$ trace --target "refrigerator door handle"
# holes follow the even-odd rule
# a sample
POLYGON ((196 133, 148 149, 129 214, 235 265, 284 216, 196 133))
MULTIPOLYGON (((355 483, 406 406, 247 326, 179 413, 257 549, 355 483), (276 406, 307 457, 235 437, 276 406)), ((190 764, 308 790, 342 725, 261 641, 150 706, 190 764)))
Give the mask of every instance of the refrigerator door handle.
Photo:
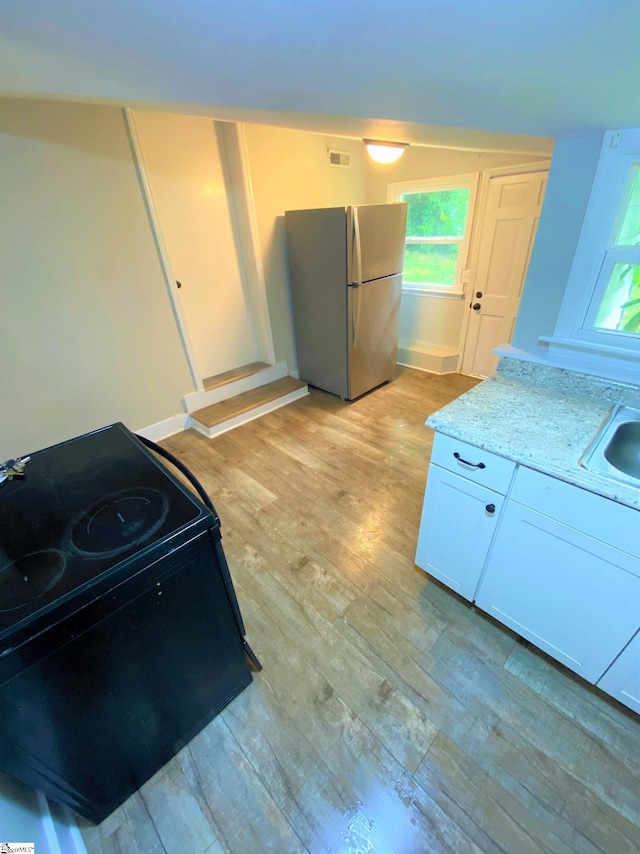
POLYGON ((354 287, 352 291, 353 297, 352 323, 353 327, 353 349, 356 350, 359 335, 360 325, 360 307, 361 287, 354 287))
POLYGON ((359 222, 358 211, 358 207, 353 207, 353 220, 355 244, 356 267, 357 271, 357 279, 355 283, 356 287, 360 286, 362 283, 362 266, 361 243, 361 239, 359 222))
POLYGON ((357 272, 356 281, 352 283, 352 322, 353 348, 357 348, 360 326, 360 289, 362 285, 362 268, 361 237, 358 213, 358 208, 354 206, 352 209, 353 215, 353 224, 355 267, 357 272))

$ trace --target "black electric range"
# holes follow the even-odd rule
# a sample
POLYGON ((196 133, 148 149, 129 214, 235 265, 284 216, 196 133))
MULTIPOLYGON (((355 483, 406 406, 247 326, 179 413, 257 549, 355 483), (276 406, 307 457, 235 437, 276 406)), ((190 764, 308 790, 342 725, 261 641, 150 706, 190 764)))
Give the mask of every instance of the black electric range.
POLYGON ((0 484, 0 719, 0 767, 94 821, 100 821, 151 776, 251 681, 243 623, 222 546, 218 515, 199 500, 123 424, 116 424, 32 454, 22 478, 0 484))
POLYGON ((70 600, 85 592, 93 596, 103 584, 113 584, 114 576, 135 571, 135 565, 151 562, 157 550, 170 551, 174 538, 194 534, 215 523, 210 512, 188 493, 123 425, 116 424, 32 454, 23 479, 5 483, 0 489, 0 642, 53 609, 60 609, 70 600))

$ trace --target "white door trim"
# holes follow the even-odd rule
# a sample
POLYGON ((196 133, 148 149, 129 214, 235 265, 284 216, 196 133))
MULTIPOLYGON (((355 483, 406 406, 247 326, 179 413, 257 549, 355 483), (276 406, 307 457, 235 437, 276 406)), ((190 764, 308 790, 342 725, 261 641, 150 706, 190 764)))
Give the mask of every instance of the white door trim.
POLYGON ((134 155, 135 166, 139 176, 142 187, 143 198, 146 206, 153 235, 157 248, 166 286, 192 379, 196 390, 203 390, 204 388, 189 335, 176 286, 176 282, 169 256, 163 237, 156 205, 136 126, 134 109, 129 108, 123 108, 124 121, 129 135, 134 155))
MULTIPOLYGON (((474 284, 482 234, 484 229, 486 209, 490 180, 495 177, 524 175, 549 170, 551 163, 550 159, 523 164, 515 164, 511 166, 499 167, 483 170, 481 174, 479 191, 477 197, 474 215, 468 266, 470 271, 467 285, 464 295, 465 301, 470 301, 474 284)), ((462 323, 458 347, 459 356, 456 371, 460 372, 462 367, 469 329, 470 312, 465 310, 462 323)))

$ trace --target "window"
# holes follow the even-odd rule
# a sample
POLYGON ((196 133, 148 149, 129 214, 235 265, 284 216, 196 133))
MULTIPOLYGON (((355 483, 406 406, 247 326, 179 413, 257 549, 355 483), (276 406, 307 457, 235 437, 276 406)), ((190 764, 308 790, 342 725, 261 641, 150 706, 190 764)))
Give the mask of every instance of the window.
POLYGON ((416 293, 458 295, 463 294, 468 254, 469 235, 477 185, 477 174, 437 180, 414 181, 389 185, 389 201, 406 201, 408 205, 407 229, 403 281, 403 290, 416 293))
POLYGON ((627 183, 629 187, 623 195, 622 202, 617 213, 616 222, 605 250, 602 265, 595 283, 594 293, 586 318, 586 328, 595 330, 619 333, 624 336, 640 334, 640 163, 633 163, 629 172, 627 183))
POLYGON ((581 234, 572 266, 554 336, 540 339, 549 343, 552 355, 561 358, 568 353, 571 361, 599 373, 607 363, 606 374, 625 379, 637 377, 640 348, 640 129, 606 132, 581 234))

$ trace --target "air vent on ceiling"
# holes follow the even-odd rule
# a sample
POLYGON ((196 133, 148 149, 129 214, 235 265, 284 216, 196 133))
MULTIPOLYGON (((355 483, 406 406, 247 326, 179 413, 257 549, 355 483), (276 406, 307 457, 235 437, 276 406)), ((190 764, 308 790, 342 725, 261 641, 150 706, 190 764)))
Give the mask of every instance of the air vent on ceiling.
POLYGON ((328 152, 330 165, 334 166, 349 167, 351 166, 351 154, 347 152, 329 149, 328 152))

